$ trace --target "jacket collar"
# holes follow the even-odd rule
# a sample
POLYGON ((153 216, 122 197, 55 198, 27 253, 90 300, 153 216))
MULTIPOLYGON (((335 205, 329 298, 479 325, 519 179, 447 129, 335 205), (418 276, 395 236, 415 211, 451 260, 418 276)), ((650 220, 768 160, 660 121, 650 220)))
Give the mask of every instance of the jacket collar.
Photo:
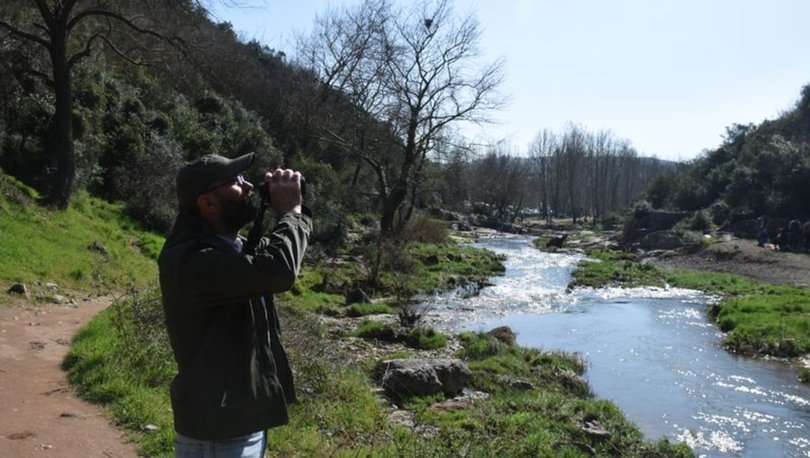
POLYGON ((197 240, 205 245, 214 247, 224 251, 233 251, 233 247, 216 232, 211 226, 198 216, 190 211, 181 209, 178 214, 171 232, 165 244, 169 246, 185 242, 192 239, 197 240))

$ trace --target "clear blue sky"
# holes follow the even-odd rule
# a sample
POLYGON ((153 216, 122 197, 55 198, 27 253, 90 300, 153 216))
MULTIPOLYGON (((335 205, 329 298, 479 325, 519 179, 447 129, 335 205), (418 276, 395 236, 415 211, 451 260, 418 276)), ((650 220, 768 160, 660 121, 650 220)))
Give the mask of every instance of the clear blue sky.
MULTIPOLYGON (((810 0, 455 0, 454 9, 458 14, 475 13, 483 29, 481 46, 487 60, 506 57, 506 80, 500 90, 511 98, 508 107, 491 115, 496 124, 465 132, 468 136, 487 141, 505 140, 522 152, 540 129, 563 130, 568 122, 578 123, 591 130, 608 129, 620 137, 630 140, 641 154, 683 161, 719 144, 728 125, 772 119, 795 105, 803 85, 810 83, 810 0)), ((356 4, 358 0, 241 0, 242 8, 214 8, 214 20, 230 22, 245 39, 255 38, 273 48, 294 54, 293 41, 296 32, 308 32, 316 15, 325 12, 331 5, 356 4)))

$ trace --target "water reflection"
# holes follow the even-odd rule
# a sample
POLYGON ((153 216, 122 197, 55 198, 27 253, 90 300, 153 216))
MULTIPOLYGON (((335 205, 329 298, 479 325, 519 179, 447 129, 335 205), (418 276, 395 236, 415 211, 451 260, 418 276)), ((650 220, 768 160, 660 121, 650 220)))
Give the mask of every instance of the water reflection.
POLYGON ((651 438, 665 437, 688 443, 701 456, 790 457, 810 457, 810 388, 797 384, 795 371, 780 362, 735 357, 722 350, 716 343, 722 336, 705 315, 706 302, 712 299, 693 291, 670 288, 588 289, 565 293, 571 270, 580 257, 571 255, 551 255, 534 250, 527 238, 513 237, 482 242, 484 246, 508 256, 506 276, 493 278, 494 286, 482 290, 479 296, 469 299, 449 295, 430 298, 430 319, 444 328, 486 330, 506 324, 515 330, 521 345, 578 352, 590 363, 587 375, 596 396, 614 401, 651 438))

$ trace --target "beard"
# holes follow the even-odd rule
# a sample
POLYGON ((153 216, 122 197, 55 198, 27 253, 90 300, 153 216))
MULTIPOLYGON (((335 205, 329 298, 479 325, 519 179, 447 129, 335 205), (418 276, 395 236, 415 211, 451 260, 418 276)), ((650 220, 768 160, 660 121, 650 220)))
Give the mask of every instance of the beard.
POLYGON ((250 195, 246 195, 242 200, 237 200, 230 202, 222 208, 221 216, 223 225, 230 232, 236 233, 244 226, 256 217, 258 210, 251 193, 250 195))

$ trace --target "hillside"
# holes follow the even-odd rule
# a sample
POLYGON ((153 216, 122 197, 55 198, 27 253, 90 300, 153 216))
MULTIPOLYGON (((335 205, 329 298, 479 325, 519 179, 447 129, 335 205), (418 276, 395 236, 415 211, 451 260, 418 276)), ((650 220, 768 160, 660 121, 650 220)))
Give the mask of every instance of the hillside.
POLYGON ((124 215, 122 205, 108 203, 80 192, 66 211, 54 211, 35 205, 39 195, 35 190, 0 172, 0 286, 4 295, 13 283, 26 284, 31 299, 36 302, 65 301, 103 294, 129 286, 143 287, 156 279, 157 269, 155 261, 162 245, 163 237, 142 229, 139 224, 124 215), (58 285, 58 298, 53 286, 47 283, 58 285))

